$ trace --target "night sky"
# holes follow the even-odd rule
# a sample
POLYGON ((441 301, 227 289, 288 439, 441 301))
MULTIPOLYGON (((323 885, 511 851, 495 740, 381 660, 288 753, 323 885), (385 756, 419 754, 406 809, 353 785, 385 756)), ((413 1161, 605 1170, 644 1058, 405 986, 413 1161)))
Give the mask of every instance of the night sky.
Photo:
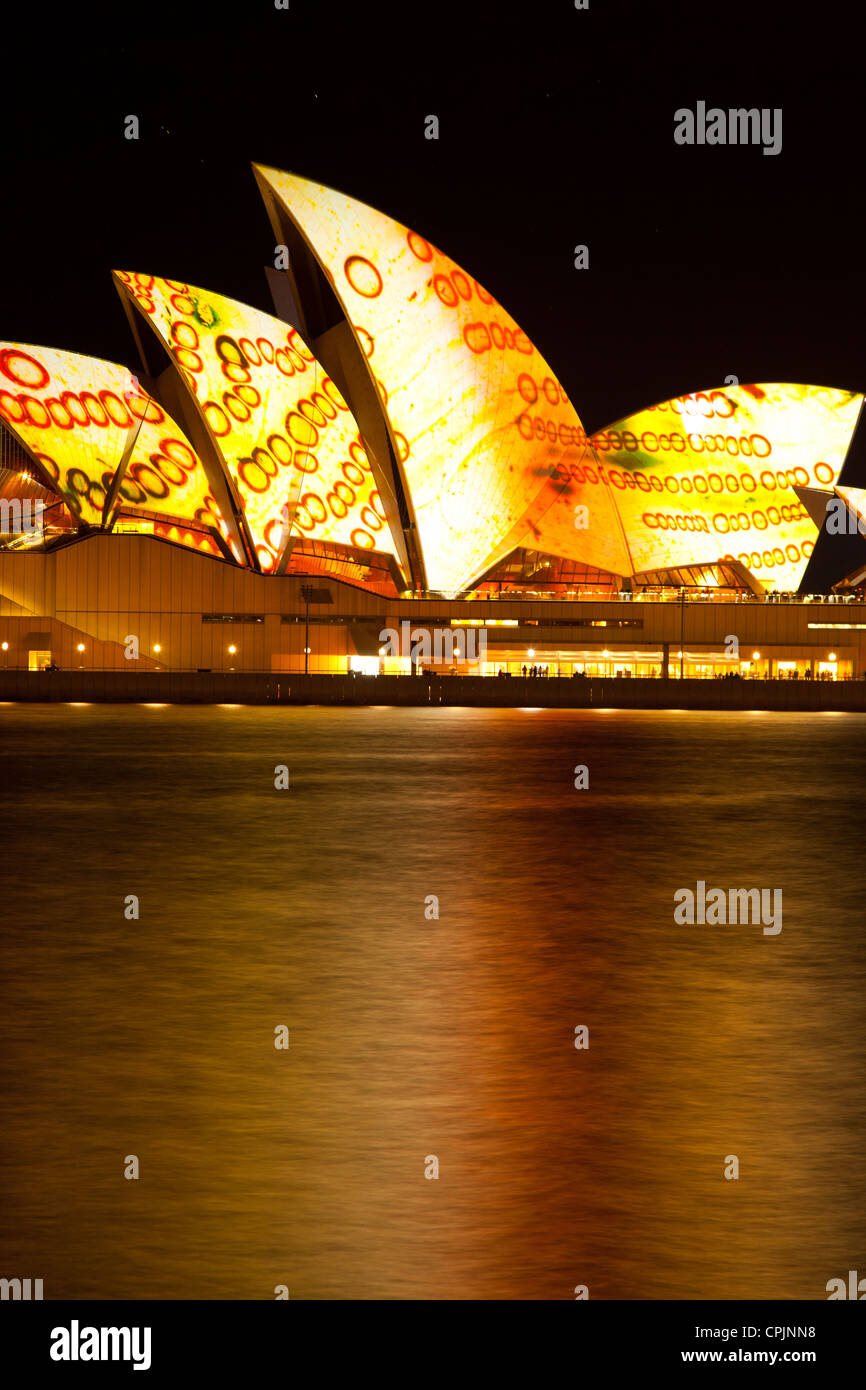
POLYGON ((866 387, 863 185, 864 98, 862 24, 837 2, 797 9, 747 0, 721 5, 591 2, 582 13, 568 0, 515 4, 337 4, 298 0, 279 12, 270 0, 249 0, 241 6, 22 7, 5 35, 2 86, 7 126, 1 150, 4 198, 1 338, 75 350, 138 366, 133 343, 108 273, 118 267, 185 279, 272 311, 262 266, 273 263, 273 238, 249 165, 261 161, 331 185, 391 214, 440 246, 500 299, 550 361, 590 431, 659 399, 720 385, 731 372, 742 381, 801 381, 859 389, 866 387), (673 138, 675 109, 704 99, 709 106, 783 107, 783 150, 773 158, 755 147, 678 147, 673 138), (124 116, 140 116, 141 140, 124 140, 124 116), (573 247, 589 246, 590 270, 574 270, 573 247), (439 141, 423 138, 427 114, 440 117, 439 141))

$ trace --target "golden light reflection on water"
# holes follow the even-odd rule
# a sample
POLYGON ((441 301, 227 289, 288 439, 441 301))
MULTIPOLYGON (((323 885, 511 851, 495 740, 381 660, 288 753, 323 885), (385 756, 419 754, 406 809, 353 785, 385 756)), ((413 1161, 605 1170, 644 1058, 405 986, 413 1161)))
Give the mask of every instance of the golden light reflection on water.
POLYGON ((295 1298, 570 1298, 579 1283, 595 1298, 824 1298, 827 1280, 863 1264, 864 954, 859 871, 864 718, 795 715, 748 722, 723 713, 674 719, 648 713, 392 710, 166 708, 156 724, 127 707, 60 708, 15 706, 2 716, 7 864, 2 962, 6 1005, 0 1024, 7 1117, 2 1154, 2 1267, 44 1278, 46 1297, 272 1298, 279 1283, 295 1298), (700 878, 712 885, 783 888, 784 930, 767 938, 758 926, 676 926, 672 894, 700 878), (290 766, 291 792, 274 791, 274 767, 290 766), (590 790, 573 789, 574 765, 590 767, 590 790), (141 1180, 123 1180, 124 1158, 139 1155, 141 1180), (127 894, 140 897, 140 919, 124 919, 127 894), (739 1156, 740 1180, 723 1179, 727 1156, 739 1156), (290 1050, 274 1050, 277 1026, 290 1028, 290 1050), (437 1155, 440 1179, 424 1180, 425 1159, 437 1155), (589 1050, 573 1046, 579 1024, 589 1027, 589 1050), (439 920, 424 917, 428 895, 439 897, 439 920))

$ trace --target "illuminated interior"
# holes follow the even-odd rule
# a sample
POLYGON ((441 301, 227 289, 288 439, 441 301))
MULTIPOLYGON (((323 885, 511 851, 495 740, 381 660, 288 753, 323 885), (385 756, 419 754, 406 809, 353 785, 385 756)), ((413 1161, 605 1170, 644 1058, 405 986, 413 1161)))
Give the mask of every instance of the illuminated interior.
POLYGON ((860 488, 837 486, 834 490, 835 495, 844 501, 853 520, 848 522, 848 530, 852 532, 856 529, 862 535, 866 535, 866 490, 860 488))

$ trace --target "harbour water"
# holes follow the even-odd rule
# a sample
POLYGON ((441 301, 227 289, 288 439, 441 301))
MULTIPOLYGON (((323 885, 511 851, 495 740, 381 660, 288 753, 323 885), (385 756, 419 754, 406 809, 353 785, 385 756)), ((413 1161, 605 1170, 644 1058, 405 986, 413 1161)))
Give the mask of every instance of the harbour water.
POLYGON ((866 937, 863 918, 866 715, 658 711, 7 705, 0 710, 4 863, 0 1035, 4 1119, 0 1141, 0 1276, 43 1278, 45 1298, 272 1298, 285 1285, 292 1299, 571 1299, 585 1285, 591 1298, 825 1298, 827 1280, 866 1267, 866 1027, 866 937), (783 930, 674 922, 674 893, 697 884, 783 891, 783 930), (279 765, 289 769, 289 790, 274 788, 279 765), (587 767, 588 788, 574 788, 577 766, 587 767), (123 1177, 135 1154, 139 1179, 123 1177))

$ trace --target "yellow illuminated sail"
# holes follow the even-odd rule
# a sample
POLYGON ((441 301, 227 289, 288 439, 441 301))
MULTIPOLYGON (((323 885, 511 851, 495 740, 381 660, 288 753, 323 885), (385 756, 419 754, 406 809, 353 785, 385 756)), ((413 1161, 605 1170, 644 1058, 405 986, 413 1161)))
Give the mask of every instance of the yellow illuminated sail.
POLYGON ((364 204, 328 188, 270 168, 258 168, 258 175, 273 191, 329 277, 364 356, 382 406, 417 527, 429 589, 450 592, 464 588, 517 545, 528 544, 621 574, 628 571, 628 558, 607 487, 578 469, 589 453, 580 421, 557 377, 513 319, 482 285, 417 233, 364 204), (575 507, 586 505, 593 523, 579 529, 575 524, 575 507))
POLYGON ((134 375, 125 367, 102 360, 47 348, 5 342, 0 345, 0 417, 35 459, 41 473, 66 502, 77 519, 93 526, 100 526, 108 490, 127 447, 133 444, 145 414, 155 422, 165 417, 160 407, 143 391, 134 375))
POLYGON ((33 456, 41 473, 67 502, 77 519, 98 528, 117 514, 155 519, 154 530, 195 548, 219 554, 216 544, 201 533, 203 528, 225 529, 200 461, 176 424, 125 367, 91 357, 21 344, 0 344, 0 416, 33 456), (120 465, 124 467, 116 488, 112 491, 120 465), (160 526, 158 518, 164 518, 174 526, 160 526))
POLYGON ((266 313, 186 283, 149 275, 115 272, 117 285, 146 317, 173 358, 202 415, 215 448, 234 485, 263 571, 274 571, 291 535, 395 553, 368 459, 355 422, 341 394, 296 330, 266 313))
POLYGON ((210 488, 202 462, 181 430, 164 411, 160 411, 160 421, 143 421, 132 455, 120 481, 115 504, 116 515, 127 522, 131 519, 154 519, 154 534, 211 554, 221 554, 220 549, 208 532, 219 531, 228 541, 228 530, 210 488))
POLYGON ((592 438, 600 472, 617 504, 636 573, 733 558, 744 564, 767 588, 794 589, 800 583, 819 531, 795 491, 795 487, 830 488, 837 481, 864 397, 848 391, 794 384, 726 386, 667 401, 618 422, 592 438))

